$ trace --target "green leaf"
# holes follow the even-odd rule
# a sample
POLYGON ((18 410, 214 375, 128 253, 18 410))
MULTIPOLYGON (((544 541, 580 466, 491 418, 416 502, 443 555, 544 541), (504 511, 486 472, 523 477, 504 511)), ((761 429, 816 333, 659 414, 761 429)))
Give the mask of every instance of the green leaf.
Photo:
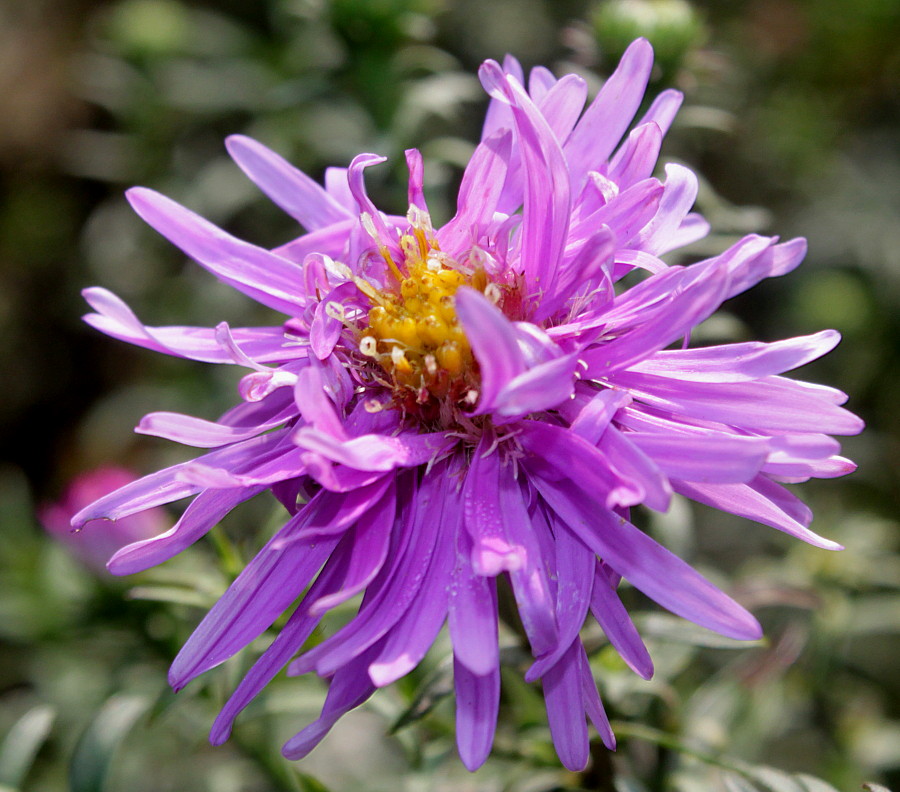
POLYGON ((888 788, 882 785, 874 783, 868 782, 870 783, 864 783, 861 787, 868 792, 892 792, 888 788))
POLYGON ((300 783, 303 792, 330 792, 329 788, 327 787, 320 781, 311 775, 297 771, 296 775, 300 783))
POLYGON ((819 778, 807 774, 801 773, 794 776, 804 787, 807 792, 840 792, 836 788, 819 778))
POLYGON ((726 772, 722 775, 727 792, 759 792, 759 788, 742 776, 736 773, 726 772))
POLYGON ((208 609, 215 603, 216 598, 210 595, 192 588, 183 588, 178 586, 146 585, 131 588, 127 593, 129 599, 164 602, 208 609))
POLYGON ((13 725, 0 747, 0 789, 4 788, 15 789, 21 786, 40 748, 49 735, 56 713, 54 709, 47 705, 38 705, 29 710, 13 725))
POLYGON ((69 775, 70 792, 103 792, 116 750, 139 718, 147 709, 150 703, 144 696, 116 695, 108 699, 80 739, 73 755, 69 775))

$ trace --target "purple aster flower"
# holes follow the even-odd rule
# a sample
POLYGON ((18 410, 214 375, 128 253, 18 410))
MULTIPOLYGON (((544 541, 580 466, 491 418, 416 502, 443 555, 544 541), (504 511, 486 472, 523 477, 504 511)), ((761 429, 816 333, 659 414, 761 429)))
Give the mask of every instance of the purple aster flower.
POLYGON ((556 79, 540 66, 532 71, 526 89, 516 60, 484 63, 479 76, 491 99, 482 139, 464 172, 454 218, 435 230, 424 200, 421 155, 409 150, 409 212, 405 217, 382 214, 365 193, 364 171, 384 158, 362 153, 345 169, 329 169, 323 188, 260 144, 239 135, 226 141, 233 159, 262 190, 305 228, 307 233, 273 251, 237 239, 158 193, 136 187, 127 196, 140 216, 209 272, 287 318, 273 327, 147 327, 109 291, 88 289, 89 323, 112 336, 174 356, 246 368, 237 405, 215 421, 171 413, 149 413, 137 430, 209 451, 120 489, 78 513, 75 525, 100 517, 118 519, 179 498, 194 498, 172 530, 122 549, 109 564, 113 573, 128 574, 160 563, 187 548, 241 502, 270 489, 290 515, 203 620, 172 664, 169 680, 176 689, 237 653, 303 595, 284 627, 239 685, 212 727, 212 742, 224 742, 238 713, 280 671, 331 678, 321 716, 285 743, 284 755, 297 760, 313 749, 342 715, 417 666, 446 622, 453 648, 459 755, 470 770, 484 762, 492 743, 500 697, 497 579, 508 580, 534 660, 525 677, 542 683, 552 739, 566 768, 582 769, 588 760, 588 717, 610 749, 615 743, 578 633, 591 612, 630 668, 650 678, 652 662, 616 591, 622 577, 665 609, 736 640, 759 638, 760 625, 744 608, 630 522, 632 506, 666 511, 673 492, 767 525, 820 547, 839 547, 809 530, 811 511, 782 484, 852 471, 832 435, 855 434, 863 427, 838 391, 781 376, 829 351, 839 340, 834 331, 772 343, 670 348, 726 301, 764 278, 788 273, 803 259, 806 243, 750 235, 716 257, 687 266, 668 266, 659 256, 704 236, 708 224, 692 211, 698 180, 687 167, 667 165, 664 182, 652 177, 663 137, 682 100, 678 91, 663 91, 627 136, 652 69, 652 47, 638 39, 586 110, 586 84, 575 74, 556 79), (303 646, 329 609, 364 593, 355 618, 309 650, 303 646), (637 268, 647 276, 628 289, 616 282, 637 268))

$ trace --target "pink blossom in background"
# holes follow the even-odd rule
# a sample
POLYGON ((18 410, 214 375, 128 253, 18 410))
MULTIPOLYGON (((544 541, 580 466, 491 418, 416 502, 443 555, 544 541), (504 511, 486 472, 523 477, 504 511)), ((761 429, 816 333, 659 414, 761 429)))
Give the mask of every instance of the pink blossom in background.
POLYGON ((137 480, 138 476, 128 469, 114 466, 104 466, 78 475, 69 484, 58 501, 40 507, 38 514, 41 523, 48 533, 63 544, 80 560, 95 571, 106 574, 106 563, 122 547, 164 532, 169 526, 170 521, 162 509, 150 509, 114 522, 100 519, 90 521, 79 531, 74 531, 71 525, 71 517, 87 505, 112 492, 137 480))

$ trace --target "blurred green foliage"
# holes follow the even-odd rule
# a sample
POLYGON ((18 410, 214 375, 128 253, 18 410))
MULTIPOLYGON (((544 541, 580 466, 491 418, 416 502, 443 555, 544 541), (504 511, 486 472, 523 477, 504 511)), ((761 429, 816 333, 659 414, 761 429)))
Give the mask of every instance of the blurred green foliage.
POLYGON ((675 0, 332 0, 206 0, 37 0, 0 9, 0 81, 5 99, 0 131, 0 357, 4 378, 0 512, 0 789, 42 790, 510 790, 850 792, 868 781, 900 785, 898 648, 900 468, 900 257, 898 128, 900 5, 893 0, 738 0, 728 3, 675 0), (697 168, 704 177, 699 203, 715 231, 692 252, 701 256, 752 230, 810 238, 810 258, 796 274, 743 296, 701 329, 700 339, 773 338, 836 326, 846 337, 842 347, 804 374, 846 389, 870 428, 846 447, 861 469, 849 479, 803 486, 817 514, 816 529, 848 546, 840 555, 800 546, 769 530, 678 503, 647 528, 728 588, 761 617, 769 639, 758 646, 732 645, 661 614, 630 591, 658 669, 653 682, 638 680, 591 631, 593 666, 621 741, 616 755, 595 747, 593 764, 581 777, 558 770, 537 688, 520 681, 524 662, 514 633, 505 634, 504 701, 496 752, 483 770, 470 777, 455 760, 445 647, 438 646, 422 667, 345 721, 309 759, 292 766, 278 756, 280 741, 318 712, 324 689, 316 679, 280 679, 244 713, 229 744, 213 750, 204 739, 212 718, 266 639, 176 696, 165 687, 165 669, 192 626, 269 532, 275 515, 268 503, 250 503, 190 554, 131 580, 98 579, 41 534, 32 511, 76 472, 112 460, 145 472, 181 458, 179 449, 129 434, 129 425, 151 408, 214 416, 234 400, 232 374, 127 348, 79 325, 79 288, 97 283, 118 292, 150 324, 264 322, 258 308, 185 262, 130 214, 121 191, 134 183, 153 186, 253 242, 276 245, 298 234, 226 158, 222 138, 238 131, 258 138, 314 176, 367 150, 389 155, 391 164, 371 172, 370 187, 380 205, 402 211, 405 199, 403 149, 414 144, 425 153, 429 202, 438 221, 452 214, 452 191, 477 135, 484 99, 473 73, 481 59, 512 51, 525 63, 583 72, 595 88, 635 34, 650 37, 660 58, 652 90, 677 85, 688 97, 663 153, 697 168))

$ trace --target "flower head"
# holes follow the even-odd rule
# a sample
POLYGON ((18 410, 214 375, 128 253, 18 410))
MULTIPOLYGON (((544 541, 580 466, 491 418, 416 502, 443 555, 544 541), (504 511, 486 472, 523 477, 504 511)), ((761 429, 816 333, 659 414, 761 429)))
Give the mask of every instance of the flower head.
POLYGON ((533 69, 526 90, 518 63, 486 61, 479 74, 491 100, 481 140, 464 172, 454 218, 434 229, 424 200, 421 155, 409 150, 409 211, 404 217, 380 213, 365 192, 364 170, 384 160, 370 153, 326 174, 324 189, 252 139, 233 137, 226 143, 234 160, 264 192, 307 229, 304 235, 272 251, 238 240, 177 204, 147 189, 132 189, 128 199, 145 220, 216 277, 287 317, 277 326, 248 328, 145 327, 117 297, 102 289, 87 289, 91 324, 115 337, 167 354, 246 368, 237 405, 216 421, 168 413, 146 415, 137 430, 208 450, 191 461, 157 472, 98 501, 74 519, 120 518, 162 503, 193 497, 174 530, 119 551, 109 569, 123 575, 160 563, 191 545, 238 503, 271 489, 290 517, 206 616, 173 663, 169 680, 177 688, 233 655, 268 628, 302 593, 302 599, 277 637, 242 681, 212 727, 213 742, 226 740, 235 716, 284 666, 291 675, 313 671, 332 680, 320 718, 285 743, 284 755, 300 759, 317 744, 341 715, 417 666, 446 621, 453 648, 459 753, 468 768, 477 768, 490 752, 499 700, 497 580, 508 579, 534 659, 525 678, 542 681, 552 739, 565 766, 581 769, 588 759, 588 716, 609 748, 614 741, 578 632, 591 611, 627 664, 645 678, 652 674, 651 660, 616 591, 622 578, 674 613, 733 639, 757 639, 761 627, 745 609, 629 521, 632 506, 666 510, 673 492, 768 525, 821 547, 838 547, 809 530, 810 512, 782 483, 844 474, 853 468, 830 436, 862 429, 837 390, 783 378, 782 373, 823 355, 839 341, 834 331, 779 342, 670 348, 734 294, 794 268, 805 255, 805 243, 749 235, 718 256, 686 267, 667 265, 659 256, 704 236, 708 224, 692 211, 698 180, 685 166, 667 165, 663 182, 653 176, 662 139, 682 99, 677 91, 662 92, 627 136, 653 65, 650 45, 638 39, 588 108, 584 80, 533 69), (303 646, 326 612, 361 592, 365 597, 352 620, 306 652, 303 646), (635 269, 647 276, 628 289, 618 282, 635 269))

